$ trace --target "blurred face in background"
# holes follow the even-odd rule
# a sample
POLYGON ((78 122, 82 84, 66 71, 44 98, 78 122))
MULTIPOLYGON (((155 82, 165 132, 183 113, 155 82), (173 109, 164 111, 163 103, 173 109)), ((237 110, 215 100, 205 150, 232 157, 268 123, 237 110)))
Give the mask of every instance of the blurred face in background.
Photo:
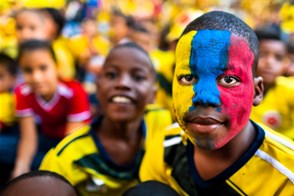
POLYGON ((16 81, 16 76, 12 75, 8 70, 5 65, 4 65, 0 63, 0 93, 6 92, 10 90, 13 86, 15 81, 16 81))
POLYGON ((49 51, 42 49, 25 51, 19 59, 20 66, 23 74, 24 80, 32 89, 36 94, 40 96, 46 100, 50 100, 53 96, 57 89, 58 79, 57 66, 49 51))
POLYGON ((122 39, 128 35, 129 28, 128 28, 126 19, 123 16, 113 15, 110 22, 110 36, 113 43, 117 43, 122 40, 122 39))
POLYGON ((16 35, 18 43, 20 43, 26 40, 33 39, 44 39, 46 38, 44 21, 42 16, 41 15, 41 14, 36 11, 32 10, 23 10, 16 15, 16 35))
POLYGON ((259 43, 259 59, 258 64, 257 75, 263 77, 263 82, 266 88, 274 84, 275 81, 277 77, 282 75, 286 72, 287 64, 287 57, 286 59, 287 52, 285 43, 281 41, 277 40, 261 40, 259 43))

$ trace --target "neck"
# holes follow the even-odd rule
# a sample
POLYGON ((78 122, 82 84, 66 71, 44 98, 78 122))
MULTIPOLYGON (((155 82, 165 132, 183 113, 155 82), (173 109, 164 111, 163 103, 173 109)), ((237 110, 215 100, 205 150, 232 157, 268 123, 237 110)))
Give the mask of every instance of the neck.
POLYGON ((141 123, 141 120, 139 120, 135 122, 114 122, 107 118, 103 118, 101 125, 97 128, 97 131, 96 131, 99 137, 104 137, 121 140, 127 140, 125 141, 132 140, 132 138, 137 137, 140 133, 139 131, 141 123))
POLYGON ((197 169, 201 177, 205 180, 211 179, 219 174, 229 167, 241 157, 244 152, 248 149, 253 142, 256 136, 253 125, 249 122, 241 133, 240 133, 227 144, 221 148, 216 150, 212 150, 200 149, 196 147, 194 149, 194 162, 197 169))

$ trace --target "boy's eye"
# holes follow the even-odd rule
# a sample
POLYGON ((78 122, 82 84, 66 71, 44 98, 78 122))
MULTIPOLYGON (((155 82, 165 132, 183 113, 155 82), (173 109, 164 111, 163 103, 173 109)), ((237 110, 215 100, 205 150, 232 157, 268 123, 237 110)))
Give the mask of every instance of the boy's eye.
POLYGON ((116 72, 112 71, 108 71, 106 72, 105 72, 104 76, 109 79, 115 79, 116 78, 118 74, 116 72))
POLYGON ((218 80, 218 84, 219 84, 225 87, 229 87, 238 86, 240 83, 240 79, 237 78, 232 76, 224 75, 226 76, 221 76, 218 80))
POLYGON ((32 71, 33 70, 29 67, 24 67, 23 70, 24 73, 31 73, 32 71))
POLYGON ((187 75, 183 75, 178 77, 178 80, 180 84, 185 85, 189 85, 194 84, 197 80, 193 75, 189 74, 187 75))
POLYGON ((41 67, 40 65, 40 70, 43 71, 45 71, 47 69, 47 65, 42 65, 41 67))
POLYGON ((133 77, 134 80, 138 82, 145 80, 146 77, 140 74, 135 74, 133 77))

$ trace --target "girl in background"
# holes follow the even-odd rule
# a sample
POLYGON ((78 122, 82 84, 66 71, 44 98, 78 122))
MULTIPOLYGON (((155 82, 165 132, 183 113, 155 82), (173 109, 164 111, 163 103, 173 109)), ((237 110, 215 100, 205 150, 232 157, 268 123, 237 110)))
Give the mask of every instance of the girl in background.
POLYGON ((18 61, 23 74, 24 83, 15 89, 16 101, 16 114, 19 118, 20 132, 20 136, 16 156, 15 166, 12 175, 13 178, 32 169, 37 169, 43 157, 48 150, 53 147, 65 136, 72 132, 75 128, 79 127, 90 120, 89 102, 86 93, 78 82, 74 81, 63 81, 59 79, 57 71, 57 62, 51 45, 48 41, 34 40, 27 40, 19 45, 19 50, 18 61))

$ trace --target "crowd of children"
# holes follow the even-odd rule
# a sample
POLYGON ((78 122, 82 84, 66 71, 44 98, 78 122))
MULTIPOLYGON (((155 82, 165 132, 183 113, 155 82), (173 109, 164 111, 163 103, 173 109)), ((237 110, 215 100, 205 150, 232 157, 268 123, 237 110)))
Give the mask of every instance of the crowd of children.
MULTIPOLYGON (((12 188, 22 183, 33 183, 35 178, 42 178, 63 188, 65 195, 135 195, 141 192, 148 193, 191 195, 236 194, 251 195, 262 193, 286 195, 293 190, 294 156, 294 81, 293 54, 294 32, 285 32, 277 21, 252 27, 229 12, 203 10, 186 8, 170 21, 163 24, 159 24, 156 17, 140 17, 123 13, 117 6, 108 13, 108 30, 99 29, 99 21, 94 8, 87 5, 80 10, 78 32, 66 38, 64 31, 67 24, 64 10, 48 7, 22 7, 10 13, 14 23, 14 40, 0 50, 0 193, 5 184, 4 195, 14 194, 12 188), (265 180, 275 180, 275 186, 261 188, 265 180), (249 183, 258 175, 254 185, 249 183)), ((153 16, 159 16, 160 6, 156 4, 153 16)))

